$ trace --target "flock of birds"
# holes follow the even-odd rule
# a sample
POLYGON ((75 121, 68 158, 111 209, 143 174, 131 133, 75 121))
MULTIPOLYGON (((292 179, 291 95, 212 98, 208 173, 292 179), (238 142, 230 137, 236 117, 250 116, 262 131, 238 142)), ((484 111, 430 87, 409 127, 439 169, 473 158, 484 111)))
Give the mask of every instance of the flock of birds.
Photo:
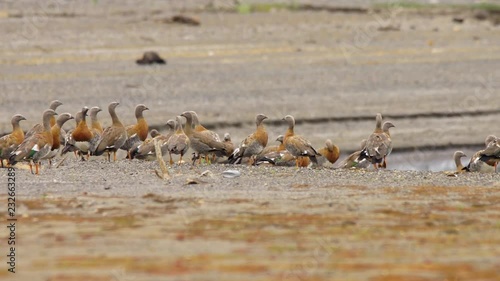
MULTIPOLYGON (((116 152, 120 149, 127 151, 127 158, 149 160, 156 159, 156 155, 169 156, 170 165, 174 164, 172 154, 179 155, 179 165, 190 147, 194 151, 192 161, 194 165, 204 160, 208 163, 219 163, 259 165, 265 164, 302 167, 321 166, 328 162, 333 164, 339 159, 340 149, 328 139, 323 148, 316 150, 307 139, 295 133, 295 118, 289 114, 282 119, 289 125, 285 133, 277 138, 279 145, 268 145, 268 134, 263 122, 268 117, 263 114, 258 114, 255 119, 256 129, 241 142, 236 148, 227 132, 221 140, 218 134, 203 127, 195 111, 186 111, 172 120, 167 120, 169 131, 165 136, 154 129, 150 131, 143 114, 148 108, 142 104, 137 105, 135 109, 136 123, 125 127, 116 113, 117 102, 110 103, 108 109, 113 125, 103 129, 97 115, 102 110, 98 107, 83 107, 74 117, 69 113, 64 113, 55 118, 57 109, 62 103, 56 100, 51 102, 49 109, 43 111, 42 124, 37 124, 25 134, 20 125, 20 121, 27 119, 18 113, 11 118, 13 132, 0 138, 0 159, 2 168, 6 159, 8 165, 14 165, 21 161, 28 162, 32 173, 35 165, 35 174, 39 174, 41 160, 48 160, 50 167, 55 156, 72 152, 84 161, 91 157, 106 154, 108 161, 116 160, 116 152), (76 127, 66 133, 62 128, 65 123, 73 118, 76 122, 76 127), (87 116, 90 116, 90 123, 87 123, 87 116), (156 148, 162 151, 157 153, 156 148)), ((371 164, 376 169, 387 167, 387 157, 391 152, 393 147, 389 129, 396 126, 390 121, 382 122, 382 115, 377 113, 375 129, 361 144, 361 149, 351 154, 338 165, 339 168, 368 168, 371 164)), ((496 167, 500 159, 500 148, 499 139, 489 135, 485 142, 486 148, 475 153, 466 167, 461 164, 461 158, 466 155, 458 150, 454 155, 458 173, 469 171, 488 172, 496 172, 496 167)))

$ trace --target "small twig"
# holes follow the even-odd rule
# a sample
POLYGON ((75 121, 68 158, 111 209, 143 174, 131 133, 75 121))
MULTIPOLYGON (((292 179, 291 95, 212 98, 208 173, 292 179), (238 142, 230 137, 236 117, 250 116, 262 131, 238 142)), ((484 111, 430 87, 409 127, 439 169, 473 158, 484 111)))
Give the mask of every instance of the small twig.
POLYGON ((67 158, 68 156, 68 154, 66 154, 66 156, 60 161, 59 162, 56 166, 56 168, 59 168, 67 158))
POLYGON ((165 161, 164 161, 161 153, 161 149, 159 143, 157 139, 154 139, 154 143, 156 155, 161 171, 161 173, 159 172, 155 169, 155 172, 160 178, 165 179, 165 178, 170 179, 171 177, 167 168, 165 161))

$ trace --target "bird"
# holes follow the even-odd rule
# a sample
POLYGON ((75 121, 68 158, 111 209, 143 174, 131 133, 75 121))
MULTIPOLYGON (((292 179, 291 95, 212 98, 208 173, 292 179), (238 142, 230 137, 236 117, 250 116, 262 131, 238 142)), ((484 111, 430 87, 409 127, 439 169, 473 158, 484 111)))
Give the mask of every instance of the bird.
POLYGON ((11 153, 9 159, 9 164, 14 165, 20 161, 29 161, 30 170, 33 174, 32 163, 36 164, 35 165, 35 174, 39 175, 39 169, 40 161, 45 155, 49 153, 52 147, 53 141, 51 131, 50 120, 52 116, 57 115, 55 111, 51 109, 46 109, 43 114, 43 131, 32 135, 29 138, 25 138, 23 142, 19 146, 16 150, 11 153))
POLYGON ((84 155, 86 155, 88 160, 91 151, 90 148, 90 142, 94 136, 92 132, 89 128, 86 122, 86 118, 88 110, 88 107, 83 107, 82 110, 75 115, 76 127, 72 130, 68 132, 66 138, 64 147, 61 153, 63 155, 70 151, 80 154, 82 161, 85 160, 84 155))
POLYGON ((168 120, 167 125, 170 131, 165 135, 160 134, 157 130, 153 129, 150 133, 151 135, 151 139, 146 139, 143 143, 139 144, 131 149, 130 153, 132 160, 133 158, 142 159, 152 159, 150 160, 156 159, 156 150, 154 142, 156 140, 158 140, 161 150, 162 157, 166 154, 168 150, 167 143, 170 138, 175 132, 175 120, 168 120))
POLYGON ((226 132, 224 135, 223 140, 224 148, 225 152, 225 156, 229 157, 234 151, 235 149, 234 144, 231 139, 231 135, 230 134, 226 132))
POLYGON ((315 165, 318 165, 317 156, 322 155, 317 152, 309 141, 303 137, 294 133, 295 121, 294 117, 290 115, 286 115, 282 120, 287 122, 288 128, 284 136, 283 142, 286 148, 291 154, 297 158, 296 163, 296 167, 298 168, 301 160, 302 162, 303 160, 298 158, 304 157, 308 157, 315 165))
POLYGON ((102 109, 96 106, 92 107, 89 111, 89 115, 91 120, 91 124, 89 128, 93 136, 92 137, 89 142, 89 151, 92 151, 91 152, 95 150, 97 146, 97 142, 98 142, 103 132, 103 130, 102 126, 97 117, 97 115, 102 109))
POLYGON ((149 130, 148 124, 145 119, 143 115, 144 110, 145 111, 150 109, 143 104, 138 104, 135 109, 135 116, 137 121, 136 124, 130 125, 125 127, 127 134, 127 139, 123 146, 120 148, 128 152, 128 158, 131 159, 129 151, 134 145, 144 141, 147 138, 149 130))
POLYGON ((113 160, 116 161, 116 151, 124 144, 127 139, 127 133, 125 128, 119 119, 116 113, 116 108, 119 104, 119 102, 111 102, 108 107, 108 111, 112 119, 112 125, 104 129, 103 133, 97 142, 95 150, 90 153, 96 156, 102 155, 105 151, 107 154, 108 161, 110 161, 110 153, 113 152, 113 160))
POLYGON ((367 142, 365 146, 360 155, 360 160, 367 158, 376 169, 381 168, 386 168, 386 157, 391 153, 392 149, 392 141, 389 132, 389 128, 396 127, 390 122, 385 122, 382 127, 382 116, 379 112, 376 116, 376 127, 373 133, 368 137, 367 142))
POLYGON ((462 164, 461 159, 463 157, 467 157, 465 153, 461 151, 455 151, 453 157, 456 167, 456 173, 461 173, 465 172, 464 167, 462 164))
POLYGON ((62 125, 69 120, 74 119, 74 117, 69 113, 62 113, 57 119, 56 124, 51 127, 51 131, 53 142, 52 147, 48 154, 47 154, 41 158, 42 160, 47 159, 49 162, 49 168, 52 164, 52 159, 57 155, 60 150, 61 146, 61 139, 62 125))
POLYGON ((192 128, 193 122, 198 122, 196 115, 193 111, 184 111, 180 116, 184 117, 186 121, 184 132, 188 137, 190 141, 190 147, 194 150, 195 154, 193 158, 193 165, 197 159, 200 159, 201 155, 205 155, 219 151, 224 153, 224 144, 220 140, 213 132, 206 130, 201 129, 198 126, 198 130, 192 128))
POLYGON ((323 165, 327 161, 333 164, 338 160, 340 154, 340 150, 338 146, 334 144, 333 143, 329 138, 325 142, 325 147, 322 148, 317 152, 322 155, 318 157, 318 161, 320 165, 323 165))
MULTIPOLYGON (((221 142, 220 136, 215 132, 208 129, 201 125, 197 113, 193 111, 190 111, 193 120, 192 121, 194 127, 194 131, 198 132, 204 135, 208 138, 212 139, 218 142, 221 142)), ((210 152, 215 155, 223 155, 227 153, 228 152, 224 150, 220 150, 217 148, 215 148, 208 152, 210 152)), ((211 153, 209 153, 205 155, 205 161, 209 163, 209 154, 211 153)), ((214 157, 211 159, 214 160, 214 157)))
POLYGON ((494 155, 500 155, 500 147, 497 140, 496 136, 490 135, 485 140, 485 149, 476 152, 471 158, 468 165, 462 169, 466 171, 471 172, 492 173, 496 172, 496 167, 499 159, 494 155))
MULTIPOLYGON (((277 166, 295 166, 298 159, 294 156, 288 151, 286 149, 283 143, 284 135, 279 135, 276 140, 281 144, 272 146, 267 146, 256 158, 256 165, 271 164, 277 166)), ((299 167, 305 167, 309 166, 310 162, 309 158, 305 157, 301 157, 301 158, 298 164, 299 167)))
POLYGON ((0 159, 2 169, 4 166, 3 159, 8 160, 11 152, 15 150, 23 141, 25 137, 24 131, 21 128, 19 122, 27 119, 23 115, 17 114, 12 116, 11 120, 12 128, 13 128, 11 133, 0 138, 0 159))
MULTIPOLYGON (((175 133, 171 136, 167 142, 167 147, 169 155, 169 161, 171 166, 174 163, 172 159, 172 154, 179 154, 180 156, 179 161, 179 165, 182 161, 182 156, 186 153, 190 146, 190 139, 185 133, 183 129, 182 124, 181 116, 177 116, 175 124, 175 133)), ((186 126, 187 128, 187 123, 186 126)))
POLYGON ((257 156, 262 152, 267 145, 268 141, 268 134, 264 125, 263 121, 269 117, 263 114, 257 114, 255 118, 256 130, 251 134, 246 137, 234 151, 228 159, 228 163, 233 164, 239 164, 245 156, 250 158, 249 164, 256 164, 255 160, 257 156))
POLYGON ((97 117, 97 114, 102 111, 102 109, 96 106, 94 107, 93 107, 89 110, 89 114, 91 122, 91 126, 89 126, 89 129, 94 132, 102 133, 103 131, 103 130, 102 126, 97 117))
POLYGON ((492 135, 491 135, 486 138, 486 142, 488 142, 487 146, 485 149, 481 154, 481 161, 486 162, 491 165, 492 164, 493 164, 495 168, 495 172, 496 172, 498 164, 499 161, 500 163, 500 141, 496 136, 492 135))
MULTIPOLYGON (((38 133, 43 132, 44 129, 42 124, 39 123, 34 126, 25 134, 25 138, 29 138, 32 135, 38 133)), ((55 111, 62 103, 58 100, 54 100, 50 103, 49 108, 55 111)), ((50 119, 50 125, 51 127, 56 124, 56 119, 53 115, 50 119)))
POLYGON ((363 139, 361 142, 360 146, 361 150, 356 151, 351 154, 339 164, 338 168, 367 168, 370 164, 370 163, 367 158, 363 158, 362 159, 361 154, 363 150, 366 145, 367 140, 363 139))
POLYGON ((152 51, 148 51, 144 53, 142 58, 137 60, 136 59, 136 63, 140 65, 153 64, 155 63, 160 64, 166 64, 166 61, 162 58, 161 58, 157 52, 152 51))

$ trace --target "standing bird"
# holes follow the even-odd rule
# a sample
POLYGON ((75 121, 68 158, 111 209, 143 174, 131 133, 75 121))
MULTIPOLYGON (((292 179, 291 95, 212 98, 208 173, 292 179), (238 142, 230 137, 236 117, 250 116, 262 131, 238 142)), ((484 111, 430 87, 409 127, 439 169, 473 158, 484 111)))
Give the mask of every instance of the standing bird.
POLYGON ((127 139, 127 133, 125 128, 119 119, 117 115, 115 110, 119 103, 117 102, 111 102, 108 107, 108 111, 112 119, 112 125, 104 129, 102 134, 97 143, 95 150, 90 153, 97 156, 102 155, 105 151, 107 154, 108 161, 110 161, 110 153, 113 152, 113 160, 116 161, 116 151, 124 144, 127 139))
MULTIPOLYGON (((26 133, 25 138, 29 138, 32 135, 38 133, 43 132, 44 128, 43 129, 43 124, 38 123, 33 127, 26 133)), ((50 104, 49 109, 56 111, 56 110, 62 103, 58 100, 53 100, 50 104)), ((50 125, 51 127, 55 125, 56 123, 56 119, 53 115, 50 119, 50 125)))
POLYGON ((302 161, 301 157, 308 157, 314 164, 318 165, 317 156, 321 156, 312 146, 310 142, 303 137, 299 135, 295 135, 294 131, 295 121, 294 116, 288 115, 282 119, 288 123, 288 128, 284 136, 283 142, 286 148, 293 156, 297 157, 296 163, 296 167, 298 168, 301 160, 302 161))
POLYGON ((172 154, 176 154, 180 155, 179 162, 179 165, 182 161, 182 156, 186 153, 190 146, 190 139, 185 133, 183 129, 182 124, 181 116, 176 116, 175 130, 176 128, 174 135, 171 136, 167 142, 167 147, 169 154, 169 162, 171 166, 174 163, 172 159, 172 154))
POLYGON ((138 104, 135 109, 135 115, 137 122, 136 124, 127 126, 126 129, 127 135, 127 139, 121 149, 126 150, 128 154, 128 158, 131 159, 129 151, 133 146, 138 144, 146 139, 148 135, 149 129, 148 125, 143 115, 144 110, 145 111, 150 109, 143 104, 138 104))
POLYGON ((462 166, 461 158, 466 157, 465 153, 461 151, 456 151, 453 156, 454 161, 456 166, 456 173, 463 173, 465 170, 463 164, 462 166))
POLYGON ((95 150, 97 146, 97 142, 99 141, 101 136, 103 132, 103 130, 102 126, 97 117, 97 114, 103 110, 96 106, 97 107, 92 107, 89 111, 89 115, 91 120, 91 124, 89 128, 93 136, 89 142, 89 151, 92 151, 91 152, 95 150))
POLYGON ((2 169, 4 166, 3 160, 5 159, 8 160, 10 156, 11 152, 13 152, 23 141, 25 136, 23 131, 20 126, 19 122, 26 119, 24 116, 19 114, 15 114, 17 115, 12 116, 11 120, 12 128, 13 128, 11 134, 6 135, 0 138, 0 159, 2 169))
POLYGON ((97 117, 97 114, 102 111, 102 109, 96 106, 94 107, 93 107, 89 110, 89 114, 91 122, 91 126, 89 126, 89 129, 94 132, 98 132, 98 133, 102 134, 103 130, 102 126, 100 122, 97 117))
POLYGON ((40 159, 43 159, 41 160, 48 159, 49 163, 49 168, 52 164, 52 160, 58 153, 61 147, 61 137, 63 129, 62 128, 65 122, 74 118, 71 114, 67 113, 62 113, 57 119, 56 124, 51 127, 51 131, 53 142, 52 147, 49 153, 40 159))
POLYGON ((327 161, 333 164, 338 160, 340 154, 340 150, 338 146, 332 143, 331 139, 327 139, 325 143, 325 147, 321 148, 318 152, 322 155, 318 158, 320 165, 323 165, 327 161))
POLYGON ((369 137, 365 146, 360 155, 360 160, 367 159, 374 165, 375 169, 382 168, 386 168, 386 157, 391 153, 392 149, 392 141, 389 132, 389 128, 396 127, 390 122, 385 122, 382 127, 382 116, 379 112, 376 117, 376 127, 373 133, 369 137))
POLYGON ((360 146, 361 150, 356 151, 351 154, 345 159, 340 163, 339 168, 367 168, 370 164, 369 160, 361 157, 361 153, 362 153, 367 141, 368 140, 364 139, 361 142, 360 146))
POLYGON ((492 173, 496 172, 496 168, 497 164, 500 159, 499 157, 495 157, 495 153, 500 156, 500 147, 496 137, 490 134, 485 140, 486 148, 477 152, 472 156, 468 165, 468 166, 463 169, 470 172, 492 173))
POLYGON ((9 164, 14 165, 20 161, 29 161, 30 170, 33 174, 32 166, 33 162, 35 164, 36 174, 39 174, 40 159, 49 153, 52 147, 53 141, 51 130, 50 121, 51 117, 58 114, 54 110, 50 109, 43 112, 43 131, 39 133, 35 133, 28 138, 25 138, 24 140, 15 151, 12 152, 9 158, 9 164))
POLYGON ((263 114, 258 114, 255 119, 256 128, 255 132, 247 136, 240 144, 238 148, 234 150, 233 154, 228 158, 228 163, 233 164, 239 164, 244 157, 250 157, 249 165, 255 164, 255 158, 264 150, 267 145, 268 141, 268 135, 263 123, 263 120, 267 119, 267 116, 263 114))
POLYGON ((200 159, 201 155, 207 155, 211 153, 219 152, 224 153, 225 151, 224 144, 221 142, 219 137, 214 132, 210 131, 198 126, 197 129, 193 129, 192 126, 195 122, 200 123, 197 119, 196 113, 192 111, 186 111, 181 114, 182 117, 186 118, 185 133, 188 137, 190 141, 190 147, 194 150, 196 155, 193 159, 193 165, 197 159, 200 159))
POLYGON ((93 134, 86 123, 86 119, 87 113, 89 109, 87 107, 83 107, 81 111, 77 113, 75 118, 76 124, 76 128, 68 132, 65 141, 65 145, 61 153, 63 155, 70 151, 74 152, 79 154, 83 162, 85 160, 84 155, 87 155, 87 160, 91 151, 90 148, 90 142, 93 138, 93 134))

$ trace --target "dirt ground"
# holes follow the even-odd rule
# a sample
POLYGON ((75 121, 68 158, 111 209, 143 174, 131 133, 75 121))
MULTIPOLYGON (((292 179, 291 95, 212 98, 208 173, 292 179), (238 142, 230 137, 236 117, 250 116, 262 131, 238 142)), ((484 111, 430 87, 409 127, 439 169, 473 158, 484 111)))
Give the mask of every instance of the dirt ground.
MULTIPOLYGON (((164 181, 155 175, 158 163, 122 160, 111 164, 98 157, 85 163, 69 157, 60 168, 44 166, 40 176, 33 176, 23 165, 16 170, 17 230, 17 274, 10 274, 5 267, 7 243, 2 242, 1 280, 430 280, 500 280, 500 174, 463 174, 456 177, 433 171, 453 169, 450 154, 462 148, 470 157, 489 133, 499 135, 500 28, 491 17, 480 21, 477 10, 441 8, 437 9, 374 6, 376 1, 315 1, 296 1, 323 7, 318 10, 284 10, 271 7, 287 1, 246 1, 263 4, 268 11, 256 13, 236 12, 233 1, 141 1, 142 5, 126 1, 93 1, 71 2, 57 0, 46 6, 34 1, 12 1, 0 3, 0 134, 8 133, 10 116, 20 112, 29 119, 21 125, 26 130, 39 121, 40 115, 53 98, 65 103, 57 111, 76 113, 83 105, 105 107, 113 100, 119 101, 118 115, 127 124, 134 122, 133 109, 139 102, 149 106, 146 117, 152 127, 164 130, 166 121, 186 110, 197 110, 203 124, 221 134, 230 132, 236 144, 253 130, 253 117, 262 112, 270 117, 266 122, 272 140, 285 131, 281 118, 289 113, 297 118, 297 132, 308 137, 317 148, 329 138, 339 145, 345 157, 373 130, 375 113, 381 112, 396 125, 392 135, 395 146, 387 171, 285 168, 181 164, 169 168, 172 178, 164 181), (133 62, 148 50, 156 50, 168 61, 166 66, 139 67, 133 62), (197 18, 202 24, 195 26, 173 23, 168 19, 179 13, 197 18), (222 172, 232 169, 242 174, 235 178, 224 178, 222 172), (350 12, 334 10, 346 6, 356 8, 350 12)), ((7 189, 0 189, 0 216, 6 225, 7 189)), ((0 169, 0 180, 7 187, 8 170, 0 169)), ((105 126, 110 122, 106 110, 99 115, 105 126)), ((1 232, 0 239, 5 242, 9 233, 1 232)), ((453 4, 465 1, 440 1, 453 4)))

